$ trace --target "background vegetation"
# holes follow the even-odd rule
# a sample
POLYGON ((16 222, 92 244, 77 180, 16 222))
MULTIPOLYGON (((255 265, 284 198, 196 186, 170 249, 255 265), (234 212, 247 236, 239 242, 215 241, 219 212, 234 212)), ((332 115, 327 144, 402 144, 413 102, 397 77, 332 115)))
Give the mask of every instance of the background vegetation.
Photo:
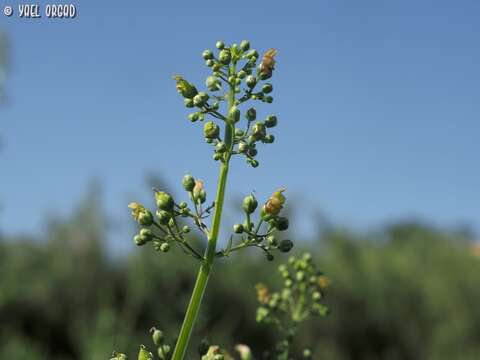
MULTIPOLYGON (((99 195, 93 190, 70 219, 52 220, 44 234, 27 237, 0 237, 0 359, 107 359, 112 349, 134 352, 138 343, 150 343, 146 330, 155 324, 172 336, 178 330, 194 279, 195 261, 179 261, 173 253, 166 256, 149 248, 140 248, 120 258, 110 256, 105 247, 105 218, 97 201, 99 195)), ((299 337, 299 345, 312 345, 318 359, 480 359, 480 286, 480 259, 475 254, 471 235, 466 232, 443 231, 430 226, 412 222, 392 224, 368 235, 334 227, 319 234, 315 242, 304 242, 297 238, 293 254, 308 249, 332 280, 327 302, 332 311, 331 317, 307 324, 299 337)), ((217 264, 195 335, 197 344, 207 332, 211 340, 231 348, 237 342, 248 343, 257 352, 275 342, 273 328, 255 325, 255 284, 260 281, 273 285, 279 281, 276 268, 283 259, 279 256, 274 262, 267 262, 255 252, 247 252, 224 264, 217 264)), ((126 235, 117 241, 130 241, 126 235)))

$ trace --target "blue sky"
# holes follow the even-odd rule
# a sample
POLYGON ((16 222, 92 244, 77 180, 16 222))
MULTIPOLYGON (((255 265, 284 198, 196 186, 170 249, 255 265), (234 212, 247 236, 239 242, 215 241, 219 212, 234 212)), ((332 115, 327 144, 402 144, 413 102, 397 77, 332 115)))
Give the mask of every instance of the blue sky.
POLYGON ((200 124, 190 124, 170 76, 180 74, 200 85, 208 74, 200 53, 220 39, 230 43, 248 39, 260 52, 272 47, 278 48, 278 62, 273 80, 275 103, 259 109, 260 116, 275 112, 279 119, 276 144, 260 149, 261 166, 254 170, 239 160, 234 162, 229 185, 232 194, 243 194, 255 189, 259 198, 267 197, 277 186, 286 185, 290 199, 295 199, 297 232, 308 234, 315 228, 314 209, 320 209, 334 221, 365 229, 374 228, 392 220, 417 217, 446 227, 465 223, 480 231, 480 140, 480 46, 479 1, 406 1, 311 1, 307 2, 257 1, 225 2, 108 1, 94 2, 76 1, 78 16, 72 20, 0 18, 0 27, 10 37, 12 69, 7 84, 8 102, 0 110, 0 132, 4 145, 0 158, 0 229, 7 233, 34 232, 43 228, 46 214, 69 214, 84 195, 91 179, 99 179, 103 185, 103 206, 117 222, 118 237, 131 226, 125 205, 133 199, 149 200, 144 174, 157 172, 171 187, 180 188, 179 181, 186 171, 203 179, 213 195, 218 168, 202 139, 200 124))

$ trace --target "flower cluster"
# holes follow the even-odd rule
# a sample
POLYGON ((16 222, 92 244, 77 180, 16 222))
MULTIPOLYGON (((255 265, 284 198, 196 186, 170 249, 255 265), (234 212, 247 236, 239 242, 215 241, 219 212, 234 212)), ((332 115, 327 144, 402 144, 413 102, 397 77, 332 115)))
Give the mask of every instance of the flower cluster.
MULTIPOLYGON (((271 292, 265 284, 259 284, 256 286, 257 294, 257 299, 260 305, 257 310, 257 321, 260 323, 273 324, 277 326, 280 333, 283 333, 284 338, 277 345, 275 350, 276 358, 281 358, 290 351, 291 343, 300 323, 307 320, 312 316, 326 316, 328 312, 328 308, 322 303, 325 289, 329 286, 329 279, 315 266, 309 253, 305 253, 301 258, 290 257, 287 265, 280 265, 279 271, 283 279, 284 286, 279 292, 271 292)), ((311 358, 311 351, 306 348, 303 352, 303 358, 311 358)))
POLYGON ((275 141, 274 135, 268 133, 268 129, 276 127, 278 118, 274 115, 269 115, 261 121, 257 119, 257 112, 254 107, 250 107, 244 111, 246 123, 243 127, 240 123, 241 115, 240 105, 250 100, 254 100, 270 103, 274 102, 271 94, 273 90, 273 85, 267 82, 261 83, 271 77, 274 69, 276 50, 271 48, 262 56, 260 64, 257 65, 259 54, 257 50, 251 49, 248 41, 244 40, 239 44, 228 46, 220 40, 216 44, 217 52, 206 50, 201 55, 212 72, 205 80, 206 91, 198 91, 194 85, 178 75, 174 76, 176 83, 177 90, 184 99, 184 106, 197 109, 187 116, 193 122, 205 120, 207 116, 213 118, 204 124, 203 133, 206 142, 213 145, 214 149, 213 160, 225 162, 233 155, 243 155, 252 167, 256 167, 260 164, 255 158, 258 152, 257 143, 271 144, 275 141), (226 130, 222 137, 217 121, 222 121, 232 125, 232 129, 226 130), (226 102, 228 107, 226 115, 221 113, 222 102, 226 102), (242 94, 237 99, 234 94, 242 94))
POLYGON ((242 208, 245 215, 245 219, 242 223, 238 223, 233 226, 233 233, 242 236, 239 244, 233 246, 233 235, 226 249, 219 252, 219 255, 228 256, 231 252, 248 247, 257 247, 263 250, 268 260, 273 260, 274 258, 272 251, 277 250, 284 252, 289 252, 293 246, 293 242, 288 239, 278 240, 277 232, 282 232, 287 230, 289 226, 289 221, 287 217, 280 216, 280 212, 284 205, 286 199, 283 194, 285 190, 283 188, 274 192, 261 208, 259 218, 257 224, 252 220, 252 216, 258 207, 258 202, 253 193, 247 196, 243 199, 242 208))
POLYGON ((141 246, 151 242, 155 250, 163 252, 168 252, 172 243, 178 244, 182 249, 185 252, 202 261, 203 257, 190 243, 187 238, 187 234, 191 232, 191 228, 187 225, 180 226, 179 218, 189 218, 203 232, 208 234, 208 228, 204 221, 210 214, 210 212, 214 207, 213 202, 209 207, 204 207, 207 196, 204 186, 203 181, 194 179, 191 175, 185 175, 182 180, 182 184, 185 190, 189 195, 193 206, 191 207, 184 201, 177 203, 170 194, 163 191, 154 190, 155 201, 157 209, 154 217, 152 212, 139 203, 133 202, 129 206, 132 210, 132 216, 139 224, 143 226, 138 233, 134 237, 134 241, 136 245, 141 246))

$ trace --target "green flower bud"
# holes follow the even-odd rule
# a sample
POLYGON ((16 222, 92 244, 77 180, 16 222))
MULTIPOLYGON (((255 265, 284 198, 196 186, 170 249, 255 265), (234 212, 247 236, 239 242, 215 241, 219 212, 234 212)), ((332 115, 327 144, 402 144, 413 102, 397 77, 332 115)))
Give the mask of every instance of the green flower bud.
POLYGON ((235 106, 233 106, 229 111, 227 118, 229 122, 234 123, 238 122, 240 119, 240 110, 235 106))
POLYGON ((208 49, 204 51, 203 50, 202 57, 206 60, 214 59, 213 58, 214 56, 212 51, 208 49))
POLYGON ((268 222, 273 219, 273 215, 267 212, 265 206, 262 206, 260 213, 261 219, 267 222, 268 222))
POLYGON ((240 153, 244 153, 248 151, 248 145, 244 142, 240 142, 238 145, 238 150, 240 153))
POLYGON ((173 210, 174 206, 174 201, 170 194, 167 193, 162 191, 156 191, 155 194, 156 204, 159 209, 164 210, 170 212, 173 210))
POLYGON ((262 142, 263 141, 265 143, 269 144, 274 142, 275 138, 274 135, 268 134, 263 138, 262 142))
POLYGON ((141 344, 140 349, 140 350, 138 354, 138 360, 153 360, 153 354, 148 351, 143 344, 142 346, 141 344))
POLYGON ((279 249, 281 252, 285 252, 285 253, 290 251, 293 247, 293 242, 290 240, 282 240, 279 245, 279 249))
POLYGON ((164 252, 168 252, 170 248, 170 245, 169 244, 165 242, 166 243, 162 243, 160 246, 160 251, 164 252))
POLYGON ((303 354, 302 354, 304 359, 311 359, 312 357, 312 351, 309 349, 307 348, 303 350, 303 354))
POLYGON ((165 225, 167 225, 170 220, 171 217, 170 213, 164 210, 157 210, 156 215, 158 219, 160 224, 165 225))
POLYGON ((271 128, 276 126, 277 124, 277 117, 274 115, 270 115, 266 118, 265 123, 265 125, 267 128, 271 128))
POLYGON ((238 234, 239 234, 243 233, 244 229, 242 224, 235 224, 233 227, 233 231, 238 234))
POLYGON ((271 96, 265 96, 264 99, 265 102, 270 104, 271 103, 273 102, 273 97, 271 96))
POLYGON ((207 88, 211 91, 217 91, 221 89, 221 85, 220 81, 217 77, 213 76, 209 76, 206 80, 206 84, 207 88))
POLYGON ((252 160, 251 159, 250 164, 253 168, 255 168, 259 166, 259 162, 256 160, 252 160))
POLYGON ((305 262, 310 263, 312 260, 312 256, 311 254, 307 252, 308 253, 304 253, 302 257, 305 262))
POLYGON ((266 80, 270 78, 271 78, 272 74, 271 72, 266 72, 263 71, 259 72, 259 78, 262 80, 266 80))
POLYGON ((251 88, 255 87, 255 86, 257 82, 257 80, 255 76, 251 75, 250 75, 246 77, 246 82, 247 86, 251 88))
POLYGON ((214 139, 218 138, 219 132, 220 131, 219 126, 212 121, 209 121, 204 124, 204 128, 203 130, 205 138, 210 139, 214 139))
POLYGON ((187 108, 191 108, 195 106, 194 105, 193 100, 189 98, 185 98, 184 101, 184 103, 187 108))
POLYGON ((312 299, 313 301, 317 301, 321 300, 322 296, 320 292, 318 291, 316 291, 312 293, 312 299))
POLYGON ((153 239, 154 235, 152 231, 150 229, 144 228, 140 230, 139 235, 143 237, 148 241, 152 239, 153 239))
POLYGON ((274 260, 274 256, 270 253, 266 253, 266 257, 268 261, 272 261, 274 260))
POLYGON ((187 192, 192 192, 195 185, 195 180, 192 175, 187 174, 183 177, 182 182, 182 184, 184 188, 187 192))
POLYGON ((207 60, 206 60, 205 64, 207 65, 205 66, 212 67, 215 65, 215 61, 211 59, 207 60))
POLYGON ((183 209, 188 207, 188 204, 184 201, 183 201, 178 204, 179 208, 183 209))
POLYGON ((252 193, 244 198, 242 207, 246 214, 252 214, 256 209, 258 205, 258 203, 256 199, 252 193))
POLYGON ((268 83, 267 83, 263 85, 262 90, 263 93, 267 94, 272 92, 273 88, 272 84, 268 83))
POLYGON ((190 230, 191 230, 189 226, 185 225, 182 227, 182 232, 186 234, 190 232, 190 230))
POLYGON ((141 246, 147 243, 147 238, 139 234, 136 234, 133 239, 135 244, 138 246, 141 246))
POLYGON ((218 142, 216 146, 215 147, 216 151, 220 153, 222 153, 226 151, 227 149, 227 147, 225 143, 223 142, 218 142))
POLYGON ((150 330, 152 337, 153 343, 158 347, 162 344, 163 340, 163 333, 162 331, 157 329, 154 327, 150 330))
POLYGON ((152 225, 153 221, 153 217, 152 213, 148 210, 146 210, 144 214, 139 215, 138 221, 140 225, 147 226, 148 226, 152 225))
POLYGON ((296 274, 296 280, 300 282, 302 282, 305 278, 305 273, 302 271, 298 271, 296 274))
POLYGON ((213 155, 213 159, 214 161, 218 161, 222 158, 222 154, 221 154, 217 152, 216 151, 213 155))
POLYGON ((113 352, 115 353, 112 354, 112 358, 109 360, 127 360, 127 355, 126 355, 122 353, 113 352))
POLYGON ((237 75, 238 78, 241 79, 245 78, 247 75, 247 74, 244 70, 240 70, 237 75))
POLYGON ((266 239, 269 246, 276 247, 278 244, 276 237, 273 235, 268 235, 266 239))
POLYGON ((243 51, 248 51, 250 47, 250 43, 246 40, 242 40, 244 41, 241 41, 240 45, 240 49, 243 51))
POLYGON ((261 322, 265 320, 269 315, 269 311, 267 308, 263 307, 259 307, 257 310, 256 319, 257 322, 261 322))
POLYGON ((234 84, 236 79, 236 78, 235 76, 231 76, 228 78, 228 82, 232 84, 234 84))
POLYGON ((168 221, 168 226, 172 228, 175 226, 175 222, 174 218, 170 218, 169 223, 168 221))
POLYGON ((289 221, 287 218, 283 217, 278 217, 276 221, 276 228, 280 231, 284 231, 288 229, 289 225, 289 221))
POLYGON ((248 154, 249 156, 254 157, 258 154, 258 152, 256 148, 251 147, 250 149, 249 147, 248 154))
POLYGON ((258 54, 259 55, 257 51, 253 49, 249 51, 245 56, 246 58, 251 59, 253 57, 258 58, 258 54))
POLYGON ((286 279, 284 283, 284 284, 286 288, 290 288, 293 284, 292 280, 290 279, 286 279))
POLYGON ((194 113, 190 113, 188 116, 189 120, 192 122, 194 122, 198 120, 199 118, 199 113, 195 112, 194 113))
POLYGON ((266 135, 266 129, 265 124, 261 122, 256 122, 252 128, 252 135, 256 140, 260 140, 264 138, 266 135))
POLYGON ((244 135, 244 131, 242 129, 236 128, 235 129, 235 136, 240 137, 242 137, 244 135))
POLYGON ((228 49, 224 49, 220 51, 219 56, 219 60, 222 64, 227 65, 230 63, 231 59, 231 53, 228 49))
POLYGON ((216 63, 212 66, 212 70, 215 72, 218 72, 221 68, 222 67, 221 64, 217 63, 216 63))
POLYGON ((207 93, 203 92, 199 92, 198 94, 193 97, 193 101, 194 105, 198 107, 202 107, 205 105, 209 98, 209 96, 207 93))
POLYGON ((250 121, 254 121, 256 118, 256 110, 253 108, 249 108, 246 113, 245 115, 246 119, 250 121))
POLYGON ((176 82, 176 86, 177 90, 183 97, 188 98, 193 98, 198 92, 194 85, 193 85, 178 75, 177 75, 172 78, 174 78, 176 82))
POLYGON ((216 48, 220 50, 224 49, 225 47, 225 46, 224 42, 220 41, 217 41, 216 44, 216 48))
POLYGON ((218 101, 214 102, 211 106, 211 109, 216 110, 218 110, 220 105, 218 101))

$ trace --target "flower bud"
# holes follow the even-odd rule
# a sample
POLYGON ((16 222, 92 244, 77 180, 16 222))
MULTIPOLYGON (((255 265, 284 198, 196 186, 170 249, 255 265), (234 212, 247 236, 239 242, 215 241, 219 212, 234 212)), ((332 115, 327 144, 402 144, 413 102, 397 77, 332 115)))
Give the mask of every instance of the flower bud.
POLYGON ((198 120, 199 118, 199 113, 195 112, 194 113, 190 113, 188 116, 189 120, 192 122, 194 122, 198 120))
POLYGON ((280 189, 277 191, 268 199, 263 208, 264 208, 265 213, 275 216, 277 216, 282 208, 285 201, 286 200, 282 193, 286 190, 284 189, 280 189))
POLYGON ((265 123, 265 125, 267 128, 271 128, 276 126, 277 124, 277 117, 274 115, 270 115, 266 118, 265 123))
POLYGON ((259 58, 258 57, 258 52, 255 50, 253 49, 251 50, 246 54, 245 55, 246 58, 251 59, 253 57, 259 58))
POLYGON ((172 212, 174 205, 174 201, 170 194, 167 193, 162 191, 156 191, 155 194, 156 204, 159 209, 164 210, 168 212, 172 212))
POLYGON ((256 110, 253 108, 249 108, 246 113, 245 115, 246 119, 250 121, 254 121, 256 118, 256 110))
POLYGON ((228 49, 224 49, 220 51, 218 59, 222 64, 227 65, 230 63, 231 59, 231 53, 228 49))
POLYGON ((138 246, 141 246, 147 243, 147 238, 139 234, 136 234, 133 239, 135 244, 138 246))
POLYGON ((216 151, 213 155, 213 160, 216 161, 220 161, 218 160, 222 159, 222 154, 217 152, 216 151))
POLYGON ((205 64, 207 65, 205 66, 212 67, 215 65, 215 61, 211 59, 207 60, 206 60, 205 64))
POLYGON ((242 129, 236 128, 235 129, 235 136, 240 137, 244 136, 244 131, 242 129))
POLYGON ((245 153, 248 149, 248 145, 244 142, 240 142, 238 145, 238 151, 241 153, 245 153))
POLYGON ((215 145, 215 150, 220 153, 222 153, 226 151, 227 149, 227 147, 225 143, 223 142, 218 142, 216 146, 215 145))
POLYGON ((203 181, 199 180, 196 180, 195 182, 195 186, 193 190, 193 200, 197 203, 204 203, 206 199, 206 193, 204 187, 203 181))
POLYGON ((263 139, 266 135, 266 129, 265 124, 261 122, 258 122, 254 124, 251 135, 257 140, 259 140, 263 139))
POLYGON ((276 228, 280 231, 284 231, 288 229, 289 225, 289 221, 287 218, 283 217, 278 217, 276 220, 275 224, 276 228))
POLYGON ((246 81, 247 86, 251 88, 255 87, 255 86, 257 82, 257 80, 255 76, 251 75, 247 76, 245 81, 246 81))
POLYGON ((312 293, 312 299, 313 301, 317 301, 321 300, 322 296, 320 292, 318 291, 316 291, 312 293))
POLYGON ((304 349, 302 354, 304 359, 311 359, 312 357, 312 351, 310 349, 306 348, 307 349, 304 349))
POLYGON ((186 234, 190 232, 191 229, 190 228, 188 225, 184 225, 182 228, 182 232, 186 234))
POLYGON ((245 71, 244 70, 240 70, 237 75, 239 79, 242 79, 246 77, 247 75, 245 71))
POLYGON ((207 88, 211 91, 217 91, 221 89, 221 85, 220 81, 217 77, 213 76, 209 76, 206 80, 206 84, 207 88))
POLYGON ((138 355, 138 360, 153 360, 153 354, 151 353, 146 349, 144 345, 141 345, 140 348, 138 355))
POLYGON ((222 67, 220 63, 216 63, 212 66, 212 70, 215 72, 218 72, 221 68, 222 67))
POLYGON ((244 229, 242 224, 235 224, 233 227, 234 234, 235 233, 239 234, 243 233, 244 229))
POLYGON ((188 192, 192 191, 195 185, 195 180, 192 175, 187 174, 183 177, 182 182, 182 184, 185 190, 188 192))
POLYGON ((276 247, 278 244, 276 237, 273 235, 268 235, 266 239, 269 246, 276 247))
POLYGON ((219 126, 212 121, 209 121, 204 124, 204 128, 203 130, 205 138, 210 139, 214 139, 218 138, 219 132, 220 131, 219 126))
POLYGON ((236 106, 232 106, 230 110, 229 109, 228 117, 227 117, 229 122, 234 123, 238 122, 240 119, 240 111, 236 106))
POLYGON ((154 236, 153 232, 150 229, 144 228, 140 230, 139 235, 145 238, 147 240, 145 241, 150 241, 154 236))
POLYGON ((157 210, 156 215, 158 219, 160 224, 165 225, 167 225, 170 220, 171 217, 170 213, 164 210, 157 210))
POLYGON ((142 205, 138 203, 134 202, 133 202, 128 205, 128 207, 133 210, 132 211, 131 213, 133 218, 141 225, 148 226, 152 225, 153 221, 153 216, 149 210, 148 210, 142 205))
POLYGON ((273 97, 271 96, 265 96, 263 101, 270 104, 273 102, 273 97))
POLYGON ((255 168, 259 166, 259 162, 256 160, 252 160, 251 159, 250 164, 253 168, 255 168))
POLYGON ((273 88, 272 84, 268 83, 267 83, 263 85, 262 90, 263 93, 267 94, 272 92, 273 88))
POLYGON ((158 347, 162 344, 163 340, 163 332, 160 330, 154 327, 150 330, 152 337, 153 343, 158 347))
POLYGON ((112 354, 112 358, 109 360, 127 360, 127 355, 126 355, 122 353, 113 352, 115 353, 112 354))
POLYGON ((178 75, 177 75, 172 78, 174 78, 176 82, 176 86, 177 90, 183 97, 188 98, 193 98, 198 92, 194 85, 193 85, 178 75))
POLYGON ((272 261, 274 260, 274 256, 270 253, 266 253, 266 258, 268 261, 272 261))
POLYGON ((205 105, 209 98, 209 96, 207 93, 203 92, 199 92, 198 94, 193 97, 193 101, 194 105, 198 107, 202 107, 205 105))
POLYGON ((241 41, 241 42, 239 46, 242 51, 248 51, 250 47, 250 43, 246 40, 245 40, 241 41))
POLYGON ((263 138, 262 142, 263 141, 265 143, 269 144, 274 142, 275 138, 274 135, 268 134, 263 138))
POLYGON ((281 252, 285 252, 285 253, 290 251, 293 247, 293 242, 290 240, 282 240, 279 245, 279 249, 281 252))
POLYGON ((208 49, 204 51, 203 50, 202 57, 206 60, 214 59, 213 58, 214 56, 212 51, 208 49))
POLYGON ((170 248, 170 245, 167 243, 165 242, 161 244, 160 247, 160 251, 164 252, 168 252, 170 248))
POLYGON ((244 198, 242 207, 246 214, 252 214, 256 209, 258 205, 258 203, 256 199, 252 193, 244 198))
POLYGON ((220 50, 224 49, 225 47, 225 46, 224 42, 220 41, 217 41, 216 44, 216 48, 220 50))
POLYGON ((190 108, 194 107, 194 105, 193 100, 189 98, 185 98, 184 101, 184 103, 185 107, 190 108))

